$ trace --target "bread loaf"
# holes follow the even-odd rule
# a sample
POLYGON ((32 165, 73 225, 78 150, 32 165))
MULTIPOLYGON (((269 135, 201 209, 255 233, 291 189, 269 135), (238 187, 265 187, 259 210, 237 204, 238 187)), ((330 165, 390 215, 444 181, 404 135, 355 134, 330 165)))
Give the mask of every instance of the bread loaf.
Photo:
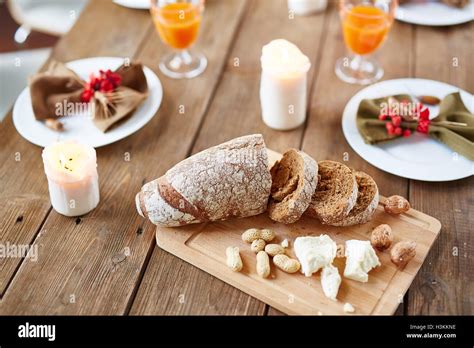
POLYGON ((136 196, 136 206, 140 215, 149 218, 153 224, 171 227, 194 223, 221 220, 233 217, 246 217, 260 214, 266 210, 272 181, 268 165, 268 155, 262 135, 256 134, 234 139, 196 154, 179 163, 167 171, 165 175, 144 185, 141 190, 136 196))
POLYGON ((304 152, 293 149, 291 149, 284 153, 281 160, 276 162, 271 171, 272 181, 271 196, 268 209, 270 218, 275 221, 287 224, 296 222, 308 208, 316 188, 317 183, 318 163, 304 152))
POLYGON ((358 190, 355 177, 350 168, 343 164, 338 162, 328 160, 318 161, 318 175, 319 179, 315 193, 307 210, 306 215, 319 219, 321 223, 330 225, 343 220, 349 213, 356 204, 358 190))
POLYGON ((377 185, 371 176, 361 171, 355 171, 354 174, 357 182, 358 190, 358 194, 356 204, 349 214, 340 221, 331 224, 334 226, 348 226, 365 223, 371 219, 379 203, 379 193, 377 185))

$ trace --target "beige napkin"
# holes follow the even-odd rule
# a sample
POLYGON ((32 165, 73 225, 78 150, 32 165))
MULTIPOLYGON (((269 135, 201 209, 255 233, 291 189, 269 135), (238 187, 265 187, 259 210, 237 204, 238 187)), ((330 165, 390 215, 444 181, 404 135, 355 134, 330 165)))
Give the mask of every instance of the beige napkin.
MULTIPOLYGON (((134 111, 146 98, 148 94, 148 88, 142 65, 138 63, 131 63, 127 65, 122 65, 114 72, 121 76, 121 83, 115 90, 108 92, 95 91, 92 100, 91 115, 94 125, 103 132, 119 121, 131 115, 134 111)), ((33 111, 37 120, 44 120, 50 118, 69 116, 66 113, 67 108, 59 108, 58 104, 71 103, 81 103, 81 95, 86 84, 79 76, 60 62, 53 61, 45 72, 35 74, 29 82, 33 111)))

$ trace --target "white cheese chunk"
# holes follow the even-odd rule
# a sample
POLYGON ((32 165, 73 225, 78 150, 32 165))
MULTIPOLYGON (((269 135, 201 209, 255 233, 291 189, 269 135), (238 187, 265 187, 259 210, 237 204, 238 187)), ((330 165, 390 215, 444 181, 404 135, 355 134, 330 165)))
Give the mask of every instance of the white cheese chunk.
POLYGON ((355 311, 354 307, 349 303, 345 303, 343 307, 343 311, 347 313, 354 313, 355 311))
POLYGON ((345 248, 346 264, 344 272, 344 277, 361 282, 368 282, 368 272, 372 269, 380 265, 379 259, 369 241, 353 240, 348 240, 345 244, 345 248))
POLYGON ((321 273, 321 283, 323 291, 325 296, 337 302, 337 296, 338 292, 341 282, 341 277, 337 268, 333 265, 329 265, 324 267, 321 273))
POLYGON ((309 236, 296 238, 294 245, 294 251, 301 265, 302 272, 308 277, 322 268, 331 264, 336 256, 337 246, 335 242, 327 235, 321 235, 317 237, 309 236))

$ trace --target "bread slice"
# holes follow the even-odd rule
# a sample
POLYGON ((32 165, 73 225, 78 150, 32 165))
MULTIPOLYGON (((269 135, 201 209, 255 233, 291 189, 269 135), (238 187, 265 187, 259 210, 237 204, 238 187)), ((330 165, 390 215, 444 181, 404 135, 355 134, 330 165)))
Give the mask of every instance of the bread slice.
POLYGON ((309 216, 319 219, 321 223, 330 225, 340 221, 347 216, 356 203, 358 190, 355 177, 351 169, 342 163, 328 160, 318 161, 319 173, 319 179, 315 193, 309 206, 306 213, 309 216))
POLYGON ((317 182, 318 166, 317 162, 308 155, 301 151, 295 149, 291 149, 284 153, 282 159, 274 164, 270 171, 272 178, 271 197, 268 209, 270 218, 275 221, 287 224, 295 222, 299 219, 309 206, 313 195, 316 189, 317 182))
POLYGON ((379 193, 377 185, 371 176, 361 171, 355 171, 354 173, 358 187, 358 194, 356 204, 347 216, 340 221, 332 224, 334 226, 349 226, 368 222, 372 217, 379 203, 379 193))

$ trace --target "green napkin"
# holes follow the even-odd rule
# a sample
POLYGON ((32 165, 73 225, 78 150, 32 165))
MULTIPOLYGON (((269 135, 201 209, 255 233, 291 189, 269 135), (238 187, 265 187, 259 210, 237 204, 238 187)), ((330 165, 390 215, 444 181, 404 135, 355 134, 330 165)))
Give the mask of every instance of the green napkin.
MULTIPOLYGON (((441 102, 439 108, 439 113, 437 117, 431 120, 428 131, 429 136, 445 144, 459 154, 471 160, 474 160, 474 114, 470 113, 463 103, 459 93, 458 92, 447 95, 441 102), (466 126, 462 125, 451 124, 448 122, 453 122, 466 124, 466 126)), ((388 97, 384 98, 372 99, 366 99, 362 100, 359 106, 356 120, 358 129, 367 144, 374 144, 399 138, 399 136, 388 134, 385 127, 386 122, 378 119, 383 103, 388 103, 388 97)), ((401 126, 416 131, 417 125, 416 121, 411 122, 403 121, 401 126)), ((406 100, 411 100, 410 96, 406 95, 397 95, 393 97, 399 101, 406 100)))

